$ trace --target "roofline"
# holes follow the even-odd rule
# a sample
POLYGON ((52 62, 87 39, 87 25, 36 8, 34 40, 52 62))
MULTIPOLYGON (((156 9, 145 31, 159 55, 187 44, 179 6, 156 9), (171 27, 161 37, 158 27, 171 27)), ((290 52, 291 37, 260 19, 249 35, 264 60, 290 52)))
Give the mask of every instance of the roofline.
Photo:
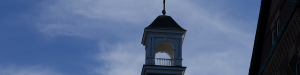
POLYGON ((261 55, 263 47, 265 32, 267 23, 269 10, 270 4, 271 3, 270 0, 261 0, 261 3, 259 15, 257 26, 255 37, 253 48, 253 49, 250 65, 249 71, 248 75, 257 75, 260 69, 261 55))

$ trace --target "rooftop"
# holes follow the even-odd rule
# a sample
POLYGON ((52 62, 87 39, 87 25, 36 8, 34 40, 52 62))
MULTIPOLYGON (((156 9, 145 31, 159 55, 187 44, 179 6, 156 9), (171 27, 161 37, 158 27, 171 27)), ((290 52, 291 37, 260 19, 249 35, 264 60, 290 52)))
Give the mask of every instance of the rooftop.
POLYGON ((174 30, 187 31, 184 29, 175 22, 172 18, 172 17, 164 15, 161 15, 159 16, 147 27, 144 29, 157 29, 170 30, 174 30))

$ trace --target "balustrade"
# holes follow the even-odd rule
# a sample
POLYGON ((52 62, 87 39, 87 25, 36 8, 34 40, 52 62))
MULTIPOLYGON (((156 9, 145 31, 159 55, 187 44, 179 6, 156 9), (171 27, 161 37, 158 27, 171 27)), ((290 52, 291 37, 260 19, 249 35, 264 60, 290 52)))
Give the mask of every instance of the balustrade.
POLYGON ((155 65, 169 66, 174 66, 174 59, 169 59, 159 58, 155 58, 155 65))

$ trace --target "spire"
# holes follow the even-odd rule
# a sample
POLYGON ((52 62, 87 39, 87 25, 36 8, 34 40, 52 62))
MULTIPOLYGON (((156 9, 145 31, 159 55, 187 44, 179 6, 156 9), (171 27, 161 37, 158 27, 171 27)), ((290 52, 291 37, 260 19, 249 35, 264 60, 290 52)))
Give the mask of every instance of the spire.
POLYGON ((166 14, 165 5, 165 0, 163 2, 164 6, 164 10, 163 8, 162 12, 164 16, 166 14))

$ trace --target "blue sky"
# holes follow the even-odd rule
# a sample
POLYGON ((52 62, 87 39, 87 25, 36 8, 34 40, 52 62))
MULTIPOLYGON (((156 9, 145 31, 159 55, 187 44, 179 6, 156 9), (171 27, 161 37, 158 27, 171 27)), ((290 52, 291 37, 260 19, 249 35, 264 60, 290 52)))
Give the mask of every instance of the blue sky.
MULTIPOLYGON (((145 51, 144 47, 141 43, 144 28, 150 24, 156 17, 160 15, 163 8, 162 0, 25 0, 2 0, 0 3, 0 64, 0 75, 122 75, 140 75, 144 61, 145 51)), ((180 25, 187 30, 183 46, 183 66, 187 67, 185 75, 244 75, 248 74, 256 28, 260 4, 260 0, 171 0, 167 0, 166 5, 167 15, 169 15, 180 25)), ((157 57, 168 58, 166 54, 157 54, 157 57)))

